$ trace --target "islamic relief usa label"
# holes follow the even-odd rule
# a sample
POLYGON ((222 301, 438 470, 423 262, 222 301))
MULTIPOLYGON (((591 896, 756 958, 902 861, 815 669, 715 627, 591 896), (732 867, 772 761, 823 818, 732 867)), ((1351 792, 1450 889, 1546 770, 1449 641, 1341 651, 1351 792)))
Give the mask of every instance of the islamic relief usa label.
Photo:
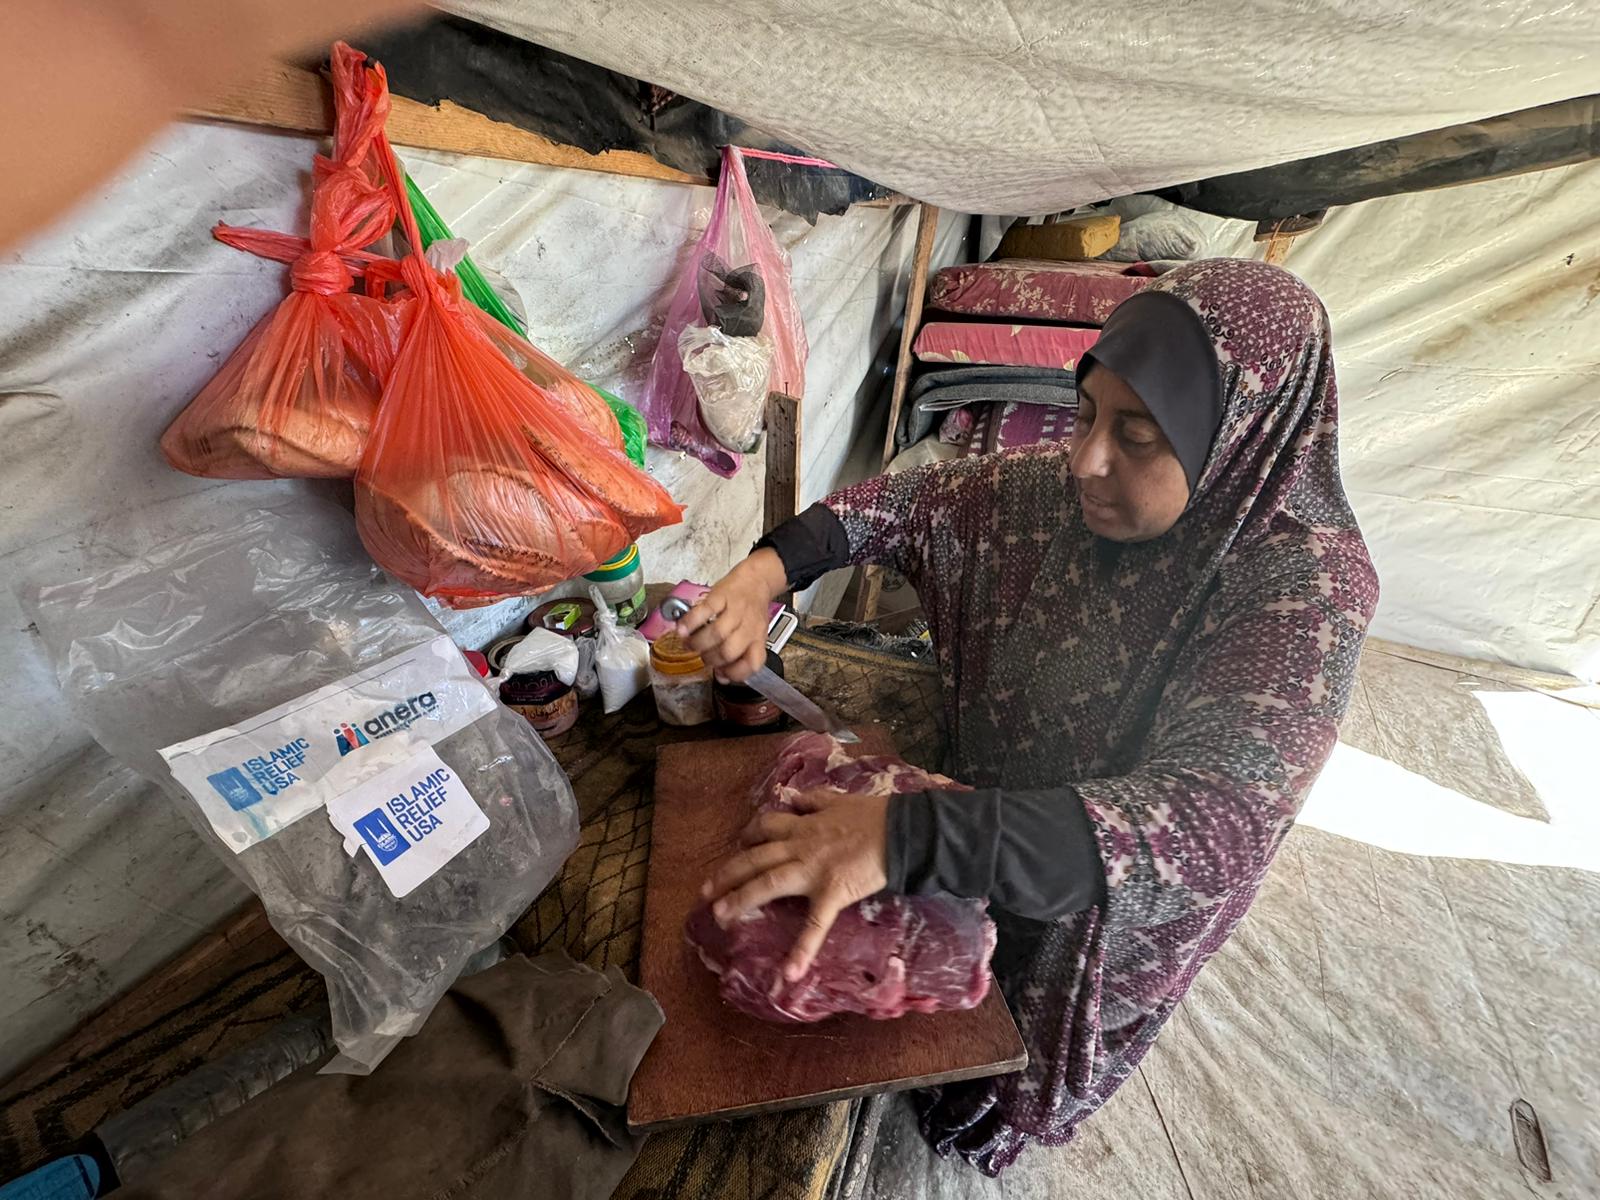
POLYGON ((345 837, 345 850, 352 854, 365 852, 396 899, 404 897, 433 875, 489 828, 489 821, 463 782, 429 747, 357 785, 328 803, 328 818, 345 837))
POLYGON ((322 806, 397 755, 379 752, 441 741, 495 710, 494 700, 449 637, 442 636, 239 723, 165 748, 161 752, 175 779, 197 802, 216 834, 237 854, 322 806))

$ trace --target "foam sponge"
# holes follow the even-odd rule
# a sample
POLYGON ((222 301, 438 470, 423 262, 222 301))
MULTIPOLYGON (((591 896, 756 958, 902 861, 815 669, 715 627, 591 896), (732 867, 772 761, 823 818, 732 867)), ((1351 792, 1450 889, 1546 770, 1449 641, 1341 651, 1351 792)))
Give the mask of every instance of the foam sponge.
POLYGON ((1118 243, 1121 220, 1119 216, 1112 214, 1069 218, 1052 224, 1034 225, 1016 224, 1003 236, 997 257, 1067 261, 1079 261, 1098 258, 1118 243))

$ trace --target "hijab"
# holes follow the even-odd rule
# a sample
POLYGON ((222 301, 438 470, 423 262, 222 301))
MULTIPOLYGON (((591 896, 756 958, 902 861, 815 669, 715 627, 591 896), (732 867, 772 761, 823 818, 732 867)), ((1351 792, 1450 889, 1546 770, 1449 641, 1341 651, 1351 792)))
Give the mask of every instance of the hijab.
POLYGON ((1120 376, 1138 395, 1168 439, 1183 466, 1192 496, 1223 417, 1223 401, 1217 352, 1207 331, 1195 310, 1171 292, 1147 291, 1128 298, 1114 310, 1093 347, 1080 358, 1075 378, 1079 390, 1092 367, 1101 366, 1120 376))

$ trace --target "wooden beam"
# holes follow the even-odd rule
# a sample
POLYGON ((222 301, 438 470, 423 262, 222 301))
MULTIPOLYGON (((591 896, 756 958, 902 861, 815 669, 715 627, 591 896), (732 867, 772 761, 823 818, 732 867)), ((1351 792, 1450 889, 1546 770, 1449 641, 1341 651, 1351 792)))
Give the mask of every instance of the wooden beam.
POLYGON ((1276 233, 1268 239, 1264 257, 1264 261, 1272 265, 1283 265, 1298 234, 1276 233))
MULTIPOLYGON (((716 179, 677 171, 640 152, 615 150, 596 155, 445 101, 436 108, 397 95, 392 97, 387 132, 395 146, 416 147, 685 184, 715 186, 716 179)), ((318 73, 285 64, 273 64, 245 79, 226 96, 188 113, 193 117, 322 135, 332 132, 331 90, 318 73)))
POLYGON ((909 386, 913 347, 920 324, 927 288, 927 279, 939 218, 939 209, 931 205, 921 204, 900 344, 891 396, 890 409, 881 463, 885 468, 894 456, 896 434, 901 412, 909 386))
POLYGON ((1326 210, 1320 210, 1314 213, 1271 221, 1259 221, 1253 240, 1258 243, 1266 242, 1264 260, 1269 264, 1281 266, 1286 260, 1296 240, 1320 227, 1326 214, 1326 210))
MULTIPOLYGON (((766 448, 762 528, 769 530, 798 514, 800 499, 800 459, 801 445, 800 402, 797 398, 773 391, 768 397, 765 413, 766 448)), ((781 598, 786 605, 792 603, 792 593, 781 598)))
MULTIPOLYGON (((909 386, 914 343, 919 330, 927 289, 927 280, 940 212, 936 206, 921 204, 900 344, 893 381, 887 427, 881 457, 881 467, 885 469, 894 456, 898 426, 909 386)), ((855 615, 856 621, 871 621, 875 615, 882 589, 881 568, 874 566, 864 568, 857 596, 855 615)))

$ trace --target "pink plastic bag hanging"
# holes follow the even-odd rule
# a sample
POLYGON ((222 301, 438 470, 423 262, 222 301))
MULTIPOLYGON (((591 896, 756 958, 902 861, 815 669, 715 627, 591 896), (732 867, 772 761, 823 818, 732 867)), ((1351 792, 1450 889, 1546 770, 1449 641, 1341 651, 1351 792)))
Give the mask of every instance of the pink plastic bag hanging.
MULTIPOLYGON (((702 397, 715 404, 744 397, 757 406, 755 428, 759 431, 759 407, 770 390, 801 398, 808 348, 803 323, 792 291, 790 259, 765 222, 748 184, 741 149, 724 147, 720 179, 711 220, 674 292, 640 406, 648 422, 651 443, 692 453, 717 475, 732 476, 742 463, 740 437, 729 429, 748 427, 745 421, 702 409, 702 397), (696 377, 685 371, 685 354, 690 354, 696 377), (765 386, 761 384, 759 368, 765 367, 765 386)), ((821 161, 769 156, 808 165, 831 166, 821 161)))

